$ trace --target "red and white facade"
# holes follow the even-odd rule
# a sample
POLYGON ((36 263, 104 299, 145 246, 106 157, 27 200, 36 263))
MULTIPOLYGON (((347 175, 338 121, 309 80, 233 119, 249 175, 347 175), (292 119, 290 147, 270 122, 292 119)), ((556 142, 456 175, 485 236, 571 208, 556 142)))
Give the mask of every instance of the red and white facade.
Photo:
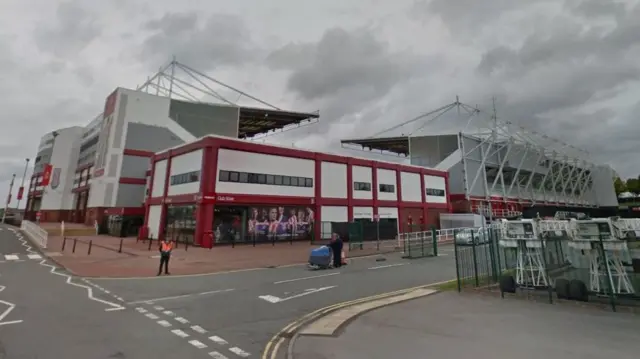
MULTIPOLYGON (((447 172, 422 167, 328 154, 256 143, 219 136, 207 136, 196 141, 154 154, 151 160, 151 174, 145 204, 145 234, 152 238, 162 238, 166 235, 167 207, 178 205, 195 205, 195 243, 204 246, 211 246, 211 236, 206 235, 213 232, 216 207, 268 205, 279 206, 303 206, 310 209, 315 223, 330 222, 350 222, 356 219, 396 218, 401 231, 409 231, 409 223, 438 226, 439 213, 450 212, 450 203, 448 197, 447 172), (247 175, 264 176, 260 184, 237 179, 247 175)), ((315 238, 320 238, 320 225, 313 227, 315 238)))

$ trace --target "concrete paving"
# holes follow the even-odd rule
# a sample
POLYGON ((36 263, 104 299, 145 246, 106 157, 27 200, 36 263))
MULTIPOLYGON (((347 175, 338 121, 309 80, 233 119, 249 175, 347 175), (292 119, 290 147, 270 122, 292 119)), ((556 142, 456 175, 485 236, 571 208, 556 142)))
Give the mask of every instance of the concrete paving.
POLYGON ((640 344, 637 339, 640 328, 640 317, 567 305, 552 305, 521 300, 512 300, 480 295, 446 292, 383 308, 365 314, 349 324, 337 337, 323 337, 301 336, 294 344, 293 350, 294 358, 315 359, 333 358, 338 359, 428 358, 439 359, 472 357, 476 359, 513 358, 525 359, 542 358, 584 359, 589 358, 640 358, 640 344))

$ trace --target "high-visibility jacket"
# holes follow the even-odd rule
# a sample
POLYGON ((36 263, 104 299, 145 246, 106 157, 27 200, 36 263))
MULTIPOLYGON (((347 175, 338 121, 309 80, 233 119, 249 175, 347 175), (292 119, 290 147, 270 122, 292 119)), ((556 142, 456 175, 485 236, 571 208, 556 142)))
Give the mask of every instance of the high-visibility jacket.
POLYGON ((170 242, 164 242, 164 240, 161 244, 161 251, 164 252, 168 253, 171 252, 172 248, 172 243, 170 242))

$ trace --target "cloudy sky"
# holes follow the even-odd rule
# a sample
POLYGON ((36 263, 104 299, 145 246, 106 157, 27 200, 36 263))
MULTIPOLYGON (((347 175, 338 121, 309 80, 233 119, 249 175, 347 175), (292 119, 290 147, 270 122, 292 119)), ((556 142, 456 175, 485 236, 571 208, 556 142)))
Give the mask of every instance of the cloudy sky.
POLYGON ((12 172, 21 176, 25 158, 34 156, 41 133, 61 127, 86 124, 102 110, 106 96, 116 87, 136 87, 174 55, 181 62, 235 86, 280 107, 297 110, 321 110, 321 124, 275 136, 273 140, 319 149, 333 146, 337 138, 366 136, 453 101, 458 94, 461 101, 490 110, 491 98, 496 97, 499 118, 548 133, 591 152, 595 160, 611 164, 623 177, 640 174, 640 123, 636 117, 640 112, 640 7, 637 0, 393 0, 333 0, 317 1, 281 0, 192 0, 188 1, 150 0, 2 0, 0 15, 0 101, 4 131, 0 132, 0 198, 5 198, 12 172))

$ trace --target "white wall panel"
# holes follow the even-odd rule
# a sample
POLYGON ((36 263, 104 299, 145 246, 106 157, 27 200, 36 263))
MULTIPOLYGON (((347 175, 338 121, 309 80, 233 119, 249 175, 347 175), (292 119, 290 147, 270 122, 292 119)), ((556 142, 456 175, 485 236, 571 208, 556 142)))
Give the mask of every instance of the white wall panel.
MULTIPOLYGON (((360 182, 369 183, 372 187, 372 168, 363 166, 352 166, 352 182, 360 182)), ((363 191, 359 190, 359 191, 353 190, 353 199, 372 199, 373 197, 372 190, 370 191, 363 191)))
POLYGON ((321 218, 322 222, 348 222, 348 210, 346 206, 321 206, 321 218))
POLYGON ((398 217, 398 208, 394 207, 379 207, 378 209, 378 213, 381 219, 386 218, 393 219, 393 218, 397 219, 398 217))
POLYGON ((53 168, 52 177, 49 185, 46 189, 40 186, 36 189, 44 191, 41 202, 41 209, 46 210, 69 210, 74 208, 73 196, 71 191, 74 186, 75 172, 77 165, 80 141, 83 127, 71 127, 57 130, 58 134, 53 144, 53 148, 51 153, 50 162, 53 168))
POLYGON ((321 165, 321 187, 321 196, 324 198, 347 198, 347 165, 338 163, 328 162, 322 162, 321 165))
MULTIPOLYGON (((302 159, 254 153, 224 149, 220 149, 218 155, 218 170, 234 171, 262 174, 303 177, 312 178, 315 186, 315 164, 313 160, 302 159)), ((304 197, 314 197, 314 187, 300 187, 258 184, 225 182, 221 182, 219 176, 216 176, 216 193, 231 193, 265 195, 293 196, 304 197)))
POLYGON ((155 167, 153 180, 152 187, 152 192, 151 197, 159 197, 163 196, 164 190, 165 180, 167 168, 167 160, 162 160, 155 163, 155 167))
POLYGON ((415 173, 401 172, 402 196, 402 201, 422 202, 422 191, 421 187, 420 174, 415 173))
POLYGON ((353 209, 353 213, 354 219, 358 218, 363 219, 368 219, 373 220, 373 208, 371 207, 354 207, 353 209))
POLYGON ((396 192, 392 193, 384 192, 380 192, 378 187, 378 200, 397 200, 397 190, 398 186, 396 182, 396 171, 386 169, 382 169, 378 168, 377 171, 377 179, 379 184, 393 185, 396 192))
POLYGON ((438 176, 428 175, 424 175, 425 189, 427 188, 436 189, 444 191, 445 195, 443 196, 434 196, 426 195, 426 202, 433 203, 447 203, 446 182, 444 177, 438 176))
POLYGON ((148 223, 147 225, 149 230, 148 234, 149 238, 157 239, 160 230, 160 226, 162 205, 152 205, 149 209, 148 223))
MULTIPOLYGON (((202 166, 202 148, 188 153, 173 157, 171 162, 170 175, 171 176, 183 174, 194 171, 200 171, 202 166)), ((194 193, 198 193, 200 190, 200 181, 175 185, 170 185, 168 191, 168 195, 178 195, 194 193)), ((200 180, 202 177, 200 173, 200 180)))

